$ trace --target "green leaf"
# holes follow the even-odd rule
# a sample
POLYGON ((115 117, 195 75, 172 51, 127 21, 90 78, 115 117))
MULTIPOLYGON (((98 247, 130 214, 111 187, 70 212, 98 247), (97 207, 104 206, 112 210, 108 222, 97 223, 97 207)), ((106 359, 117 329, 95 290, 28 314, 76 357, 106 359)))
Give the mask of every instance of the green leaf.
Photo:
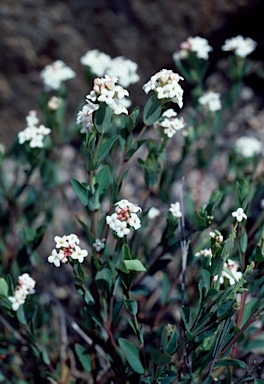
POLYGON ((109 268, 104 268, 97 272, 97 273, 95 278, 97 282, 98 286, 99 289, 103 290, 108 289, 110 292, 112 285, 112 279, 113 281, 111 270, 110 272, 109 268))
POLYGON ((97 183, 95 183, 93 189, 94 187, 94 192, 89 196, 88 203, 88 207, 90 211, 94 211, 99 209, 100 208, 99 193, 99 184, 97 183))
POLYGON ((123 244, 121 254, 121 260, 132 260, 132 259, 131 255, 130 250, 127 244, 123 244))
POLYGON ((93 244, 95 239, 94 238, 89 228, 79 217, 79 216, 75 215, 77 216, 75 216, 78 222, 80 223, 84 230, 88 238, 90 244, 93 244))
POLYGON ((235 359, 231 359, 225 358, 227 359, 223 359, 217 362, 216 361, 215 367, 227 366, 227 367, 231 366, 235 366, 240 368, 243 369, 247 370, 248 368, 247 364, 240 360, 235 359))
POLYGON ((23 305, 22 306, 21 304, 16 312, 18 321, 23 325, 27 324, 27 321, 24 310, 23 305))
POLYGON ((124 263, 128 271, 139 272, 145 272, 146 270, 146 269, 143 265, 140 260, 136 259, 132 260, 124 260, 124 263))
POLYGON ((171 336, 170 337, 169 341, 167 345, 166 351, 169 355, 173 355, 175 352, 177 347, 178 333, 176 329, 177 328, 174 328, 171 336))
POLYGON ((205 294, 206 296, 210 288, 211 284, 210 278, 210 274, 207 270, 203 270, 202 273, 203 278, 204 282, 205 292, 205 294))
POLYGON ((102 201, 102 197, 103 199, 105 193, 109 188, 112 178, 112 177, 109 166, 108 165, 104 165, 98 172, 96 175, 96 183, 98 183, 98 186, 99 200, 102 201))
POLYGON ((43 349, 41 353, 42 357, 42 359, 45 365, 49 366, 51 362, 50 361, 48 354, 45 348, 43 346, 43 349))
POLYGON ((140 374, 144 374, 144 369, 140 356, 140 351, 135 345, 123 338, 119 338, 118 341, 120 346, 124 353, 129 364, 134 371, 140 374))
POLYGON ((152 349, 150 352, 150 356, 152 361, 157 365, 165 365, 170 363, 171 361, 171 356, 168 354, 160 350, 156 349, 152 349))
POLYGON ((97 155, 96 158, 96 163, 98 167, 103 161, 106 157, 110 151, 114 143, 118 138, 120 136, 116 135, 103 142, 99 148, 98 149, 97 155))
POLYGON ((136 106, 129 117, 128 122, 128 127, 129 131, 131 131, 136 127, 138 120, 139 113, 140 111, 138 105, 137 108, 136 106))
POLYGON ((0 278, 0 296, 2 296, 7 297, 8 295, 8 285, 4 278, 0 278))
POLYGON ((133 299, 125 299, 125 303, 128 310, 132 315, 136 315, 138 311, 138 306, 137 302, 133 299))
POLYGON ((112 123, 112 111, 109 106, 105 103, 101 103, 99 109, 93 113, 93 122, 96 129, 99 133, 104 133, 108 131, 111 127, 112 123))
POLYGON ((224 261, 221 256, 217 256, 216 258, 212 259, 211 271, 211 275, 214 276, 218 275, 222 272, 224 264, 224 261))
POLYGON ((85 370, 90 373, 92 370, 92 362, 90 354, 89 354, 83 346, 77 343, 76 343, 74 347, 79 360, 85 370))
POLYGON ((161 303, 164 304, 166 303, 166 300, 168 296, 170 289, 170 282, 168 276, 164 273, 163 272, 162 286, 161 299, 161 303))
POLYGON ((245 229, 241 236, 239 240, 240 248, 242 253, 246 252, 247 249, 248 239, 246 230, 245 229))
POLYGON ((162 103, 161 99, 158 99, 156 94, 155 94, 150 97, 145 106, 143 112, 143 121, 145 125, 149 126, 156 122, 160 117, 161 116, 162 108, 162 103))
POLYGON ((74 191, 80 200, 83 205, 86 206, 88 205, 88 188, 81 183, 77 180, 75 179, 71 179, 71 183, 74 191))
POLYGON ((85 302, 89 305, 93 305, 95 303, 94 299, 92 295, 88 289, 85 290, 84 298, 85 302))
POLYGON ((230 253, 233 248, 234 244, 234 239, 232 237, 228 238, 228 239, 224 241, 224 247, 221 253, 221 257, 225 260, 227 259, 230 253))

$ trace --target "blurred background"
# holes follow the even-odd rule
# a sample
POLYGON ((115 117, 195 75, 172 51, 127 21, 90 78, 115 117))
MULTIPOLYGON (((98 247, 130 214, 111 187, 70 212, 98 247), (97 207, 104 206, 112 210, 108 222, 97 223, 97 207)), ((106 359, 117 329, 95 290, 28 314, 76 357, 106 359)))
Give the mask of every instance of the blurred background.
MULTIPOLYGON (((217 64, 223 54, 221 47, 225 39, 241 34, 258 42, 258 49, 250 56, 259 62, 264 56, 264 2, 260 0, 138 0, 28 0, 1 0, 0 9, 0 24, 1 28, 0 47, 0 141, 10 146, 15 133, 25 128, 25 117, 30 109, 38 109, 38 96, 42 89, 40 73, 44 66, 58 59, 62 60, 77 73, 77 77, 67 83, 70 110, 75 111, 77 104, 88 91, 84 79, 85 68, 80 64, 80 57, 89 50, 97 48, 113 57, 122 55, 138 63, 139 67, 140 82, 130 88, 132 99, 136 104, 141 104, 141 98, 146 99, 146 95, 139 91, 148 78, 162 68, 175 68, 171 55, 187 37, 197 35, 207 38, 214 51, 210 56, 211 67, 209 72, 216 72, 217 64)), ((264 81, 262 77, 251 75, 247 83, 259 97, 263 97, 264 81)))

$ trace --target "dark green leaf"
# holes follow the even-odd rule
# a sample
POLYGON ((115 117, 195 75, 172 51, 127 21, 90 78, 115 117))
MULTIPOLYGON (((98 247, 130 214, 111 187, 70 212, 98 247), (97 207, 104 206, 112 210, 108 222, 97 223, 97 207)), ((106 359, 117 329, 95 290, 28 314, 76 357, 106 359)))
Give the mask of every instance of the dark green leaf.
POLYGON ((75 216, 77 220, 81 225, 86 233, 87 236, 90 244, 93 244, 95 239, 94 238, 88 226, 76 215, 77 216, 75 216))
POLYGON ((100 208, 99 193, 99 184, 97 183, 94 184, 94 189, 93 193, 89 195, 88 203, 88 207, 90 211, 94 211, 99 209, 100 208))
POLYGON ((166 351, 169 355, 173 355, 175 352, 177 347, 178 333, 176 329, 177 328, 174 328, 172 333, 169 339, 169 341, 167 345, 166 351))
POLYGON ((123 338, 118 338, 119 344, 123 351, 129 364, 134 371, 140 374, 144 374, 144 369, 143 364, 142 364, 140 355, 141 355, 140 351, 135 345, 123 338))
POLYGON ((143 120, 144 124, 148 126, 153 124, 154 123, 160 118, 162 110, 162 101, 159 99, 158 99, 156 94, 153 94, 147 102, 144 108, 143 113, 143 120))
POLYGON ((168 354, 160 350, 156 349, 152 349, 150 352, 150 356, 152 361, 157 365, 165 365, 170 363, 171 361, 171 356, 168 354))
POLYGON ((8 285, 4 278, 0 278, 0 296, 2 296, 7 297, 8 295, 8 285))
POLYGON ((101 103, 99 109, 93 113, 93 119, 94 125, 96 129, 99 133, 104 133, 108 131, 111 127, 112 121, 112 111, 108 105, 104 103, 101 103))
POLYGON ((111 181, 112 178, 109 166, 105 165, 98 171, 98 172, 96 175, 96 183, 98 183, 98 186, 99 200, 102 201, 102 197, 103 199, 105 193, 109 188, 111 181))
POLYGON ((82 365, 82 366, 87 372, 91 372, 92 370, 92 362, 91 357, 83 346, 77 343, 76 343, 74 347, 79 360, 82 365))
POLYGON ((133 299, 125 299, 125 303, 128 310, 132 315, 136 315, 138 311, 138 306, 137 302, 133 299))
POLYGON ((239 368, 247 370, 248 368, 247 364, 244 362, 240 360, 234 359, 230 359, 226 358, 219 361, 215 364, 215 367, 228 366, 226 367, 234 366, 239 367, 239 368))
POLYGON ((16 312, 18 321, 23 325, 27 324, 27 321, 24 310, 23 305, 22 306, 21 304, 16 312))
POLYGON ((118 138, 120 136, 116 135, 107 140, 102 143, 98 150, 97 157, 96 156, 96 161, 97 165, 100 165, 106 157, 110 151, 114 143, 118 138))
POLYGON ((128 271, 139 272, 145 272, 146 270, 146 269, 143 265, 140 260, 136 259, 132 260, 124 260, 124 263, 128 271))
POLYGON ((84 298, 85 302, 89 305, 93 305, 95 302, 93 297, 88 289, 85 290, 84 298))
POLYGON ((88 188, 81 183, 77 180, 75 179, 71 179, 72 186, 74 191, 80 200, 83 205, 86 206, 88 205, 88 188))

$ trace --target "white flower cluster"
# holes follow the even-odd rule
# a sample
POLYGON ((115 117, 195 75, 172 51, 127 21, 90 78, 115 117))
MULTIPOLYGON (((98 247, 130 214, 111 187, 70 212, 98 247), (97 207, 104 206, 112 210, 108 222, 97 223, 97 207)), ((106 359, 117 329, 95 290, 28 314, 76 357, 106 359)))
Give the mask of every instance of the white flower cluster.
POLYGON ((261 142, 257 139, 253 137, 249 137, 243 136, 236 140, 235 144, 235 148, 236 152, 245 158, 249 158, 258 155, 262 152, 263 148, 263 146, 261 142))
POLYGON ((14 293, 14 296, 8 297, 8 298, 12 303, 12 310, 17 311, 20 306, 21 305, 25 303, 27 296, 35 293, 35 289, 36 281, 30 277, 29 273, 24 273, 18 277, 18 284, 14 293))
POLYGON ((233 51, 235 55, 244 58, 250 54, 254 51, 257 45, 257 43, 252 39, 248 37, 246 38, 240 35, 237 36, 226 40, 225 41, 223 47, 222 45, 222 50, 225 51, 233 51))
POLYGON ((85 55, 81 57, 80 62, 84 65, 90 67, 91 72, 98 76, 109 75, 107 76, 118 77, 118 81, 120 85, 124 87, 128 87, 129 85, 139 81, 139 75, 137 74, 138 64, 122 56, 119 56, 113 59, 108 55, 104 53, 99 51, 98 49, 93 49, 95 50, 88 51, 85 55))
POLYGON ((37 126, 39 122, 39 120, 37 117, 37 112, 32 110, 26 118, 27 123, 27 127, 22 131, 18 133, 18 140, 19 144, 23 144, 27 141, 29 141, 29 146, 32 148, 43 148, 44 144, 43 142, 44 136, 50 134, 51 130, 51 129, 46 127, 42 125, 37 126))
POLYGON ((110 216, 106 216, 106 221, 110 228, 115 232, 118 237, 122 238, 130 233, 130 229, 131 227, 136 230, 141 227, 141 222, 137 214, 137 213, 142 211, 140 207, 136 205, 131 203, 128 200, 124 199, 116 203, 115 212, 110 216))
MULTIPOLYGON (((239 265, 234 261, 230 259, 228 259, 227 262, 224 263, 224 268, 230 270, 231 274, 225 271, 222 271, 219 281, 221 285, 222 284, 224 283, 224 278, 227 278, 229 281, 230 285, 234 285, 238 279, 239 280, 242 276, 242 274, 239 270, 238 272, 239 265)), ((218 278, 218 275, 214 276, 214 280, 215 282, 218 278)))
POLYGON ((153 75, 147 83, 143 85, 143 90, 147 95, 152 89, 157 95, 158 99, 169 99, 173 102, 178 104, 181 109, 183 105, 183 90, 178 82, 185 79, 178 74, 173 72, 172 70, 163 69, 154 75, 153 75))
POLYGON ((118 80, 116 77, 111 77, 106 75, 102 78, 98 78, 94 79, 94 84, 93 89, 90 94, 86 96, 86 100, 87 104, 83 108, 82 110, 78 112, 77 117, 76 124, 82 124, 81 132, 84 133, 89 129, 93 128, 92 116, 93 112, 99 109, 100 105, 96 103, 104 102, 110 107, 114 114, 118 115, 123 113, 128 114, 128 110, 127 110, 122 102, 126 101, 125 97, 129 95, 128 91, 122 87, 116 84, 118 80))
POLYGON ((183 118, 177 118, 177 113, 172 109, 167 109, 161 116, 159 120, 155 123, 154 124, 154 128, 162 128, 163 132, 170 138, 174 136, 176 132, 177 131, 183 128, 184 128, 185 124, 183 118))
POLYGON ((180 46, 180 51, 178 51, 174 52, 173 57, 174 60, 176 64, 179 60, 187 58, 189 56, 189 52, 193 52, 196 53, 196 54, 199 59, 208 60, 209 56, 209 52, 212 51, 212 47, 209 44, 207 39, 197 36, 195 37, 188 37, 186 41, 181 43, 180 46))
POLYGON ((56 245, 56 249, 53 249, 51 254, 47 259, 49 263, 53 263, 56 267, 60 267, 60 263, 66 263, 72 260, 76 260, 80 263, 83 263, 84 259, 88 254, 88 250, 82 250, 79 246, 79 238, 74 233, 69 235, 64 235, 63 237, 55 236, 54 241, 55 239, 56 245))
POLYGON ((45 91, 56 90, 60 88, 62 82, 73 78, 77 76, 76 75, 75 72, 62 61, 61 60, 57 60, 51 64, 47 65, 41 72, 40 75, 41 79, 43 82, 45 91))
POLYGON ((243 207, 242 209, 241 207, 236 210, 237 211, 232 212, 232 216, 235 217, 238 222, 240 222, 244 219, 247 219, 247 215, 244 212, 243 207))
POLYGON ((182 213, 180 209, 180 203, 178 202, 174 203, 176 204, 171 204, 170 207, 169 211, 170 211, 175 218, 179 218, 182 217, 182 213))
POLYGON ((87 105, 84 105, 81 111, 79 111, 77 115, 76 124, 80 125, 81 123, 82 127, 80 131, 82 133, 86 133, 86 132, 94 127, 91 109, 91 107, 88 103, 87 105))
POLYGON ((212 112, 214 112, 220 110, 221 108, 220 94, 215 92, 209 91, 208 91, 198 99, 199 103, 205 107, 206 107, 212 112))
POLYGON ((160 210, 154 207, 151 207, 148 212, 148 218, 151 220, 155 219, 156 217, 160 216, 161 212, 160 210))
POLYGON ((207 248, 200 250, 201 251, 195 253, 194 256, 196 257, 205 256, 203 257, 208 257, 212 258, 212 252, 211 248, 208 249, 207 248))

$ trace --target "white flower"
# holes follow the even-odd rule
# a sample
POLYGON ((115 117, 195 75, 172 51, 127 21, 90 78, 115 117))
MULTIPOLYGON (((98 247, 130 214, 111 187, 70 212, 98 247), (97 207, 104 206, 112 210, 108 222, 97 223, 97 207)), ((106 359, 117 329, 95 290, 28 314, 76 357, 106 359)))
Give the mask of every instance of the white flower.
POLYGON ((129 207, 130 207, 132 203, 131 203, 127 200, 125 199, 123 199, 115 203, 115 205, 122 209, 122 208, 129 207))
POLYGON ((172 213, 175 218, 179 218, 182 217, 182 213, 180 209, 180 203, 178 202, 174 203, 176 204, 171 204, 170 207, 169 211, 172 213))
POLYGON ((93 246, 93 248, 97 251, 95 252, 100 252, 101 250, 105 248, 105 246, 104 242, 99 239, 96 239, 92 246, 93 246))
POLYGON ((198 99, 199 103, 204 106, 205 106, 212 112, 214 112, 221 109, 221 107, 220 94, 215 92, 210 91, 208 92, 207 92, 198 99))
POLYGON ((54 241, 55 239, 56 244, 56 248, 65 248, 63 247, 67 248, 69 246, 68 237, 69 236, 64 235, 63 237, 55 236, 54 241))
MULTIPOLYGON (((226 269, 226 271, 224 270, 223 270, 219 280, 219 281, 222 285, 224 282, 224 278, 227 278, 229 281, 230 285, 234 285, 242 276, 242 272, 238 271, 239 266, 238 265, 235 261, 228 259, 226 263, 224 263, 224 269, 226 269), (230 272, 231 273, 227 272, 228 269, 230 272)), ((217 274, 214 278, 214 282, 215 281, 218 279, 218 275, 217 274)))
POLYGON ((77 235, 73 234, 69 234, 71 235, 66 236, 66 238, 68 242, 70 247, 75 247, 75 245, 78 245, 80 241, 77 235))
POLYGON ((169 99, 173 102, 178 104, 181 109, 183 105, 182 97, 183 99, 183 90, 179 84, 179 80, 185 80, 178 74, 173 72, 172 70, 163 69, 150 78, 150 79, 147 83, 143 85, 143 89, 147 94, 151 89, 156 93, 158 98, 161 99, 166 98, 164 99, 169 99))
MULTIPOLYGON (((76 124, 82 124, 82 128, 80 132, 82 133, 86 133, 86 132, 94 127, 92 115, 91 111, 91 107, 87 104, 86 106, 85 104, 81 111, 79 111, 77 115, 76 124)), ((98 106, 99 108, 99 105, 98 106)))
POLYGON ((54 111, 58 109, 60 105, 60 99, 56 96, 52 96, 48 103, 49 110, 50 109, 54 111))
POLYGON ((116 232, 117 236, 121 238, 125 237, 124 236, 129 234, 131 229, 127 228, 127 224, 124 220, 123 222, 121 222, 120 226, 117 227, 116 232))
POLYGON ((11 302, 12 303, 12 307, 13 311, 17 311, 19 309, 20 305, 24 304, 26 299, 26 295, 24 291, 23 290, 19 290, 15 292, 15 296, 13 297, 8 297, 8 298, 11 302))
POLYGON ((26 290, 27 294, 33 294, 35 293, 35 289, 36 281, 30 277, 31 276, 27 273, 24 273, 18 277, 18 282, 22 289, 26 290))
POLYGON ((188 36, 187 41, 181 43, 180 45, 181 49, 180 51, 173 54, 173 58, 176 63, 180 59, 184 59, 188 57, 188 53, 189 51, 194 52, 196 53, 197 57, 204 60, 208 60, 209 56, 209 52, 212 51, 212 47, 209 44, 207 39, 197 36, 195 37, 189 37, 188 36))
POLYGON ((88 51, 85 55, 81 57, 80 61, 82 65, 89 66, 91 71, 91 72, 98 76, 103 76, 105 73, 107 68, 111 62, 111 57, 108 55, 104 53, 99 51, 98 49, 93 49, 95 50, 88 51))
POLYGON ((257 45, 255 41, 250 38, 244 38, 243 36, 239 35, 235 37, 225 40, 223 47, 222 45, 222 50, 225 51, 232 51, 238 56, 244 58, 250 54, 254 51, 257 45))
POLYGON ((44 136, 50 134, 51 130, 51 129, 46 127, 42 124, 37 128, 35 129, 37 129, 37 133, 38 135, 42 135, 44 136))
POLYGON ((160 211, 160 210, 154 207, 151 207, 148 212, 148 218, 152 220, 153 219, 154 219, 158 216, 159 216, 161 212, 160 211))
POLYGON ((253 137, 249 137, 241 136, 235 143, 235 149, 239 154, 245 158, 249 158, 259 154, 262 152, 263 146, 261 142, 257 139, 253 137))
POLYGON ((247 219, 247 215, 244 212, 243 208, 238 208, 236 211, 232 212, 232 216, 235 217, 238 222, 240 222, 244 219, 247 219))
POLYGON ((43 140, 46 135, 50 134, 51 130, 51 129, 46 127, 42 124, 38 127, 35 125, 39 123, 39 121, 36 111, 30 111, 28 117, 27 115, 26 119, 28 126, 22 131, 18 133, 18 140, 19 144, 23 144, 27 141, 29 141, 29 144, 30 148, 43 148, 44 146, 43 140))
POLYGON ((183 118, 176 118, 177 114, 173 109, 169 109, 163 113, 158 122, 154 123, 154 127, 157 128, 162 127, 163 131, 169 138, 173 137, 177 130, 184 128, 185 124, 183 118))
POLYGON ((121 224, 121 221, 116 217, 118 216, 117 213, 113 213, 111 216, 107 216, 106 219, 106 221, 110 228, 115 231, 121 224))
POLYGON ((118 81, 123 87, 127 87, 131 84, 136 83, 140 79, 138 73, 137 75, 138 64, 124 57, 120 56, 115 58, 109 63, 109 64, 106 70, 106 74, 118 77, 118 81))
POLYGON ((60 87, 62 82, 73 78, 76 76, 75 72, 62 61, 58 60, 53 63, 49 65, 46 66, 41 72, 40 76, 44 84, 44 89, 47 91, 54 90, 58 90, 60 87))
POLYGON ((53 249, 52 253, 47 259, 49 263, 53 263, 56 267, 60 267, 60 263, 64 258, 64 254, 59 252, 58 254, 56 249, 53 249))
POLYGON ((30 147, 33 148, 43 148, 44 146, 43 140, 44 136, 42 135, 37 135, 33 138, 32 138, 29 144, 30 147))
POLYGON ((26 118, 27 126, 29 127, 33 127, 31 126, 35 127, 39 122, 39 119, 37 117, 37 112, 35 110, 31 110, 29 113, 29 114, 26 118))
POLYGON ((131 213, 130 217, 128 218, 127 223, 136 230, 140 228, 141 226, 141 222, 139 218, 136 214, 137 213, 131 213))
POLYGON ((78 246, 76 246, 74 251, 71 256, 72 259, 77 259, 79 263, 81 263, 85 260, 84 259, 88 254, 87 250, 83 250, 78 246))

